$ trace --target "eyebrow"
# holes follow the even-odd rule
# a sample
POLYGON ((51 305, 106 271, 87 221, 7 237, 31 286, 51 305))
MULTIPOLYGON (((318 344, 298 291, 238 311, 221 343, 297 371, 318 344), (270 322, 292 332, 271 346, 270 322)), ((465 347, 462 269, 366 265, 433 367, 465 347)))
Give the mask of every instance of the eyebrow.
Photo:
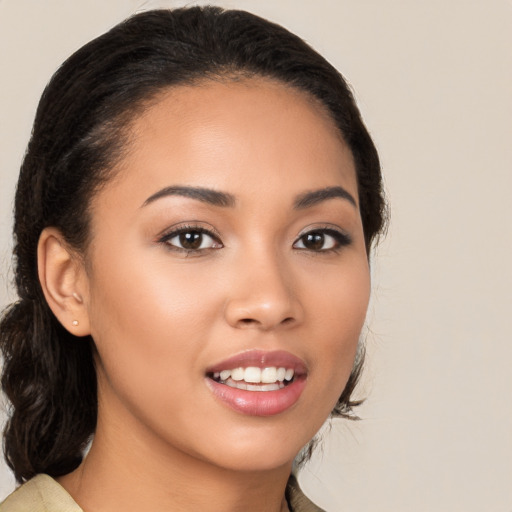
MULTIPOLYGON (((145 200, 143 207, 159 199, 170 196, 179 196, 194 199, 214 206, 223 207, 234 207, 236 203, 235 195, 203 187, 179 186, 169 186, 158 191, 145 200)), ((343 188, 339 186, 333 186, 300 194, 294 202, 294 209, 305 209, 316 205, 324 201, 334 198, 338 198, 345 199, 357 208, 357 204, 353 196, 343 188)))
POLYGON ((338 186, 332 186, 334 187, 329 187, 304 193, 298 196, 294 203, 294 209, 303 209, 311 207, 329 199, 336 198, 344 199, 351 203, 354 207, 358 208, 356 201, 350 193, 342 187, 338 186))
POLYGON ((235 197, 231 194, 201 187, 181 186, 170 186, 160 190, 146 199, 142 206, 146 206, 151 203, 159 199, 169 196, 180 196, 194 199, 214 206, 225 207, 234 207, 236 202, 235 197))

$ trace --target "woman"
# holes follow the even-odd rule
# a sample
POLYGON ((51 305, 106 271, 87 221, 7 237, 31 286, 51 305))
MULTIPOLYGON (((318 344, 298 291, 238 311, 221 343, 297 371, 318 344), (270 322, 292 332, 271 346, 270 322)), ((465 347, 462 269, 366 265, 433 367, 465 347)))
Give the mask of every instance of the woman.
POLYGON ((2 386, 13 407, 5 433, 6 460, 23 486, 0 506, 1 512, 20 509, 85 511, 136 510, 319 511, 301 492, 291 472, 294 461, 329 415, 349 417, 354 402, 351 397, 362 362, 358 341, 369 298, 368 254, 385 221, 378 156, 345 81, 323 58, 287 30, 245 12, 196 7, 187 9, 152 11, 134 16, 80 49, 63 64, 43 93, 19 180, 15 204, 16 280, 20 300, 3 315, 0 341, 5 360, 2 386))

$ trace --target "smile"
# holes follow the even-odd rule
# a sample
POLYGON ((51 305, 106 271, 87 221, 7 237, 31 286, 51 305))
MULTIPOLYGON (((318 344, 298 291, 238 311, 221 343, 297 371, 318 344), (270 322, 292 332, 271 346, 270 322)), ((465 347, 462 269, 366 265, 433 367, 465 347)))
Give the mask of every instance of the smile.
POLYGON ((270 352, 250 351, 239 355, 216 365, 206 372, 207 384, 215 396, 232 409, 243 414, 258 416, 269 416, 284 412, 293 406, 299 399, 306 384, 307 370, 305 365, 301 360, 286 352, 270 352))
POLYGON ((220 372, 215 372, 211 377, 215 381, 237 389, 252 391, 276 391, 283 388, 293 380, 295 372, 293 368, 277 367, 268 367, 262 368, 251 366, 246 368, 240 367, 229 370, 223 370, 220 372))

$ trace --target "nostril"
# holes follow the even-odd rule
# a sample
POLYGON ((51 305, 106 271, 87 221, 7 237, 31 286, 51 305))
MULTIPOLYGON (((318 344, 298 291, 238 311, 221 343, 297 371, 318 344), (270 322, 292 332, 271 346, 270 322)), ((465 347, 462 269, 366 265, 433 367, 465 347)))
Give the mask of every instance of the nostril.
MULTIPOLYGON (((264 324, 256 319, 250 318, 242 318, 238 320, 238 326, 241 327, 251 327, 258 326, 265 327, 264 324)), ((291 317, 286 317, 279 323, 282 325, 288 325, 293 323, 295 318, 291 317)))

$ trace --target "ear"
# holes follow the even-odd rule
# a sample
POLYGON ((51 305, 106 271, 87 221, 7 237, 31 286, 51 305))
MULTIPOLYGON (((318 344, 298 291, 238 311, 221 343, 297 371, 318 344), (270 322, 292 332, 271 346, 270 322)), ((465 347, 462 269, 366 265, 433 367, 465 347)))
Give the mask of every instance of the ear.
POLYGON ((88 287, 87 275, 81 257, 67 245, 59 229, 50 227, 44 229, 40 236, 38 246, 38 271, 40 283, 48 305, 62 325, 71 333, 76 336, 85 336, 90 334, 89 317, 86 302, 88 287))

